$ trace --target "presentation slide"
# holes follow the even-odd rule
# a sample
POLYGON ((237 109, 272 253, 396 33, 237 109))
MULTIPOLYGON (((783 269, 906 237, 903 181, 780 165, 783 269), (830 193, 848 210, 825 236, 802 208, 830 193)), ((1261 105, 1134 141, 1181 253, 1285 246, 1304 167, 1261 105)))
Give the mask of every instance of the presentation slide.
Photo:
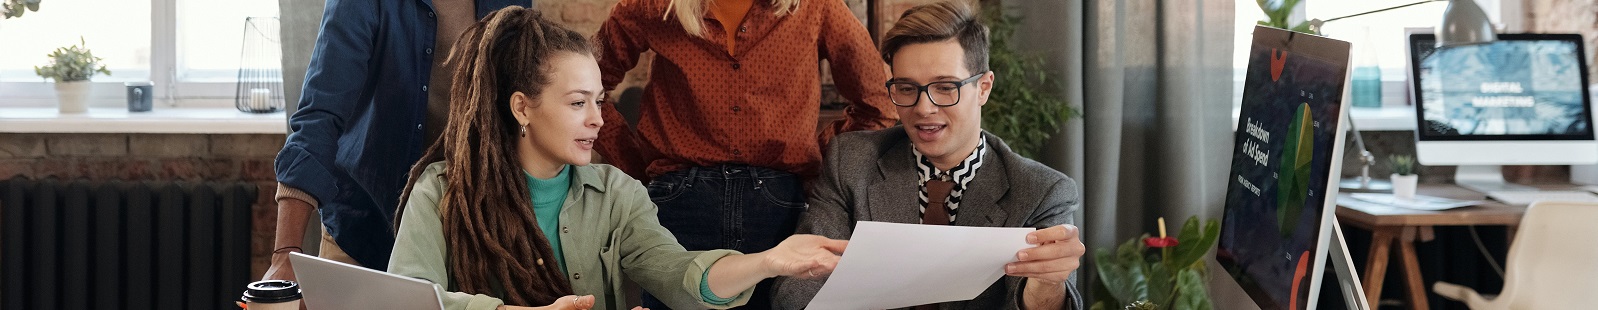
POLYGON ((1575 42, 1552 40, 1506 41, 1436 50, 1431 41, 1417 42, 1412 48, 1421 49, 1418 74, 1425 125, 1422 134, 1429 136, 1496 135, 1587 135, 1590 131, 1590 120, 1584 109, 1580 56, 1575 42))

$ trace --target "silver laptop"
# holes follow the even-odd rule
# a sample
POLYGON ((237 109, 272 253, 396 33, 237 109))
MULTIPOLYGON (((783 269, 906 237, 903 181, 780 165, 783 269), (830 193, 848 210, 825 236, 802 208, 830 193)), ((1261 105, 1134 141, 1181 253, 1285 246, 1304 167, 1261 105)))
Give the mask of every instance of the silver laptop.
POLYGON ((439 295, 431 282, 392 274, 294 252, 290 258, 303 295, 303 300, 307 309, 399 309, 438 310, 443 309, 439 295))

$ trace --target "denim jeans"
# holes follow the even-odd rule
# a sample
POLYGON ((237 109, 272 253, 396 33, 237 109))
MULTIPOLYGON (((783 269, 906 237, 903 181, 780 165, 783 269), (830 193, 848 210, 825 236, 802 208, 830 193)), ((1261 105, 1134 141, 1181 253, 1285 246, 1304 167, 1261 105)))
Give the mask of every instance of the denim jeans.
MULTIPOLYGON (((732 249, 745 253, 753 253, 768 250, 793 234, 799 217, 807 205, 802 180, 794 174, 765 168, 740 165, 720 165, 709 167, 697 167, 665 173, 654 178, 647 187, 651 199, 659 209, 658 216, 662 225, 673 233, 679 242, 688 250, 732 249)), ((759 283, 753 296, 744 308, 753 309, 771 309, 770 292, 771 278, 759 283)), ((670 309, 646 292, 643 297, 644 307, 655 310, 670 309)))

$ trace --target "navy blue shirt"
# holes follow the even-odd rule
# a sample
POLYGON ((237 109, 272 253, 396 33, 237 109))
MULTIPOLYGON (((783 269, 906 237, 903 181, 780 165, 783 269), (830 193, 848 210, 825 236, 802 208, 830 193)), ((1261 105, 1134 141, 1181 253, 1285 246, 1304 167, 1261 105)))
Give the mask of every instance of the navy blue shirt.
MULTIPOLYGON (((291 133, 275 161, 277 181, 306 192, 317 200, 323 224, 342 250, 364 266, 379 270, 385 269, 394 242, 393 218, 408 171, 431 141, 423 141, 429 86, 434 57, 447 57, 447 51, 434 51, 437 18, 431 0, 328 0, 305 80, 298 111, 289 118, 291 133)), ((476 17, 480 19, 492 11, 512 5, 532 7, 532 0, 476 0, 476 17)))

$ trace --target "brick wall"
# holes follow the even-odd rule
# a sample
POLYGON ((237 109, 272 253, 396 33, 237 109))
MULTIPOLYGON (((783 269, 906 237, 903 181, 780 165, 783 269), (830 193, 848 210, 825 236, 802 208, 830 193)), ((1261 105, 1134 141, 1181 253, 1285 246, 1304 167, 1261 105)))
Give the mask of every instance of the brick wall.
MULTIPOLYGON (((1527 0, 1524 4, 1526 23, 1529 32, 1542 33, 1577 33, 1582 34, 1585 40, 1588 63, 1592 64, 1598 61, 1594 56, 1595 45, 1598 45, 1598 4, 1590 0, 1527 0)), ((1598 76, 1598 65, 1589 65, 1589 76, 1598 76)))
POLYGON ((54 177, 62 179, 85 179, 93 181, 123 180, 128 181, 242 181, 254 183, 258 188, 259 195, 252 209, 252 278, 259 278, 268 267, 277 211, 271 198, 275 190, 273 159, 286 140, 284 134, 60 134, 0 133, 0 180, 20 175, 35 179, 54 177))

